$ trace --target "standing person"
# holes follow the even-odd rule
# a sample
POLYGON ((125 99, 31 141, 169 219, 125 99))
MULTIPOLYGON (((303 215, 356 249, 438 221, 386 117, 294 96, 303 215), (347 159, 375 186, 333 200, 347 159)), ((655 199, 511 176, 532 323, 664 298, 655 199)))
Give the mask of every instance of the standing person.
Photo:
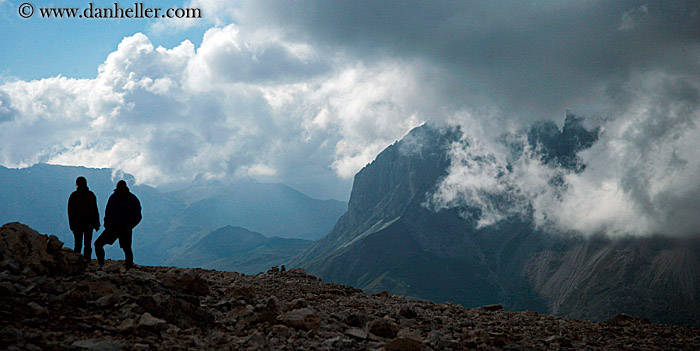
POLYGON ((132 238, 132 230, 142 219, 140 202, 136 196, 130 192, 125 181, 121 179, 117 184, 113 194, 109 198, 106 208, 104 222, 105 229, 95 242, 95 249, 98 262, 101 267, 104 263, 104 258, 105 254, 103 246, 107 244, 112 245, 118 238, 121 247, 125 254, 125 266, 126 270, 130 269, 133 265, 132 238))
POLYGON ((68 203, 68 210, 69 226, 74 235, 74 251, 80 254, 82 245, 84 239, 84 258, 89 261, 91 258, 92 229, 98 231, 100 227, 99 214, 96 197, 93 192, 89 190, 85 176, 79 176, 76 180, 76 190, 70 195, 68 203))

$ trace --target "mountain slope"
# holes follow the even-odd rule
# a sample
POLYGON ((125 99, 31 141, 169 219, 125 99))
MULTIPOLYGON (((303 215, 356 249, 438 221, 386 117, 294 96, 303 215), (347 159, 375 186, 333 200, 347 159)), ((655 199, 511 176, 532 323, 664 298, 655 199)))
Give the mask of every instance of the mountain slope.
MULTIPOLYGON (((449 147, 461 137, 460 129, 440 129, 426 125, 413 130, 402 140, 388 147, 356 175, 348 209, 330 233, 293 262, 326 280, 354 286, 370 292, 386 290, 411 297, 454 302, 469 307, 501 302, 509 309, 538 311, 576 318, 604 320, 619 312, 635 314, 663 323, 684 323, 700 326, 700 321, 693 317, 700 311, 700 239, 674 240, 666 238, 586 239, 567 233, 545 233, 535 227, 532 220, 526 217, 515 216, 489 226, 478 226, 474 219, 479 210, 465 206, 435 211, 424 206, 447 171, 449 147)), ((586 167, 575 154, 596 142, 598 130, 585 130, 581 119, 568 115, 561 131, 551 122, 535 125, 527 134, 527 142, 537 146, 542 161, 579 173, 586 167)), ((515 152, 523 145, 510 145, 515 152)))
POLYGON ((304 256, 300 257, 300 261, 310 261, 330 254, 333 250, 343 247, 352 241, 370 235, 399 218, 408 206, 422 203, 425 199, 424 193, 435 186, 435 179, 444 176, 448 162, 445 152, 450 142, 459 138, 459 134, 451 131, 442 132, 425 126, 415 129, 401 141, 390 146, 377 156, 375 160, 360 171, 355 177, 347 212, 340 218, 331 232, 316 243, 304 256))
POLYGON ((538 236, 520 222, 502 224, 500 228, 476 231, 474 222, 459 215, 456 210, 442 210, 436 213, 426 209, 423 205, 436 186, 438 180, 445 176, 449 161, 446 150, 462 136, 459 130, 438 129, 425 125, 410 132, 405 138, 386 149, 356 175, 347 213, 339 220, 331 233, 317 242, 294 262, 325 279, 355 286, 370 291, 386 290, 417 298, 425 298, 437 301, 450 301, 468 306, 505 302, 511 308, 544 310, 543 303, 516 272, 538 245, 538 241, 525 241, 528 236, 538 236), (506 250, 522 253, 508 260, 500 259, 506 250), (505 274, 514 279, 502 279, 505 274), (515 288, 520 294, 511 294, 515 288))
POLYGON ((586 318, 601 320, 621 311, 625 313, 642 316, 665 323, 698 325, 697 317, 700 313, 700 239, 680 239, 657 236, 649 238, 614 240, 599 238, 581 242, 567 250, 554 251, 550 250, 538 252, 525 267, 524 272, 531 280, 536 290, 550 302, 551 312, 573 318, 586 318))

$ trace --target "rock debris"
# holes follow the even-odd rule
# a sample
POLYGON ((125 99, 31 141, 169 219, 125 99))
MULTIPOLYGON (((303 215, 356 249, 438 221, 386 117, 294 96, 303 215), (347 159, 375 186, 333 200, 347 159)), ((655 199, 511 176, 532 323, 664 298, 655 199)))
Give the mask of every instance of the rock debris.
POLYGON ((696 350, 700 349, 700 331, 689 327, 656 325, 632 316, 618 315, 606 322, 569 320, 530 312, 510 312, 497 305, 468 309, 452 304, 437 304, 426 301, 412 301, 385 293, 367 294, 355 288, 324 282, 300 269, 275 269, 256 275, 198 269, 139 266, 126 272, 122 262, 109 261, 100 269, 95 262, 87 264, 54 237, 43 235, 20 223, 9 223, 0 228, 0 350, 182 350, 205 349, 228 350, 447 350, 566 350, 696 350))

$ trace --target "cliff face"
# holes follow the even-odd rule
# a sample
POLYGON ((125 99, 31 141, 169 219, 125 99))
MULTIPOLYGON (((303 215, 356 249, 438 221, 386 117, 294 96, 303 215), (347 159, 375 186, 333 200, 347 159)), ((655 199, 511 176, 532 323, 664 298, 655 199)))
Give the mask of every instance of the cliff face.
POLYGON ((384 293, 366 294, 354 288, 323 282, 300 269, 284 270, 273 268, 268 273, 251 276, 232 272, 140 266, 126 272, 122 268, 122 262, 110 261, 100 270, 94 262, 87 264, 76 254, 62 247, 56 238, 42 235, 19 223, 10 223, 0 229, 0 348, 10 350, 183 350, 187 349, 254 350, 284 349, 305 350, 395 350, 538 349, 568 347, 576 349, 646 349, 687 350, 700 348, 700 331, 687 327, 659 326, 640 318, 618 315, 604 323, 565 320, 531 312, 506 312, 498 305, 467 309, 451 304, 436 304, 424 301, 411 301, 384 293))
MULTIPOLYGON (((537 230, 529 218, 514 217, 489 226, 480 227, 464 213, 479 210, 466 207, 434 211, 424 205, 450 167, 449 147, 462 136, 459 129, 439 129, 426 125, 412 130, 405 138, 386 149, 356 175, 347 212, 328 235, 317 242, 293 263, 326 280, 350 285, 372 293, 384 290, 414 298, 427 299, 439 302, 450 301, 468 307, 499 303, 512 310, 531 310, 574 318, 605 320, 620 312, 643 316, 660 323, 690 324, 700 328, 700 321, 696 317, 700 308, 700 238, 682 240, 659 237, 610 240, 603 237, 585 239, 566 233, 547 233, 537 230)), ((574 172, 582 172, 586 167, 577 156, 577 152, 589 147, 597 140, 598 131, 584 129, 581 119, 568 115, 561 131, 552 121, 535 125, 526 134, 525 142, 538 151, 542 162, 574 172)), ((507 145, 515 154, 525 146, 516 143, 507 145)))
POLYGON ((546 303, 522 274, 522 268, 534 253, 547 247, 556 241, 534 231, 531 224, 520 220, 505 221, 496 226, 478 229, 474 221, 459 215, 460 209, 433 211, 424 206, 442 178, 446 175, 449 164, 448 149, 462 137, 459 129, 439 129, 425 125, 411 131, 405 138, 386 149, 356 175, 347 213, 338 222, 331 233, 318 241, 302 256, 293 262, 328 280, 354 286, 372 292, 385 290, 415 298, 454 302, 470 307, 503 302, 509 309, 548 311, 546 303))
POLYGON ((699 327, 697 317, 700 313, 700 241, 696 239, 682 239, 662 237, 615 240, 600 238, 581 242, 566 250, 546 250, 535 254, 525 267, 524 273, 532 282, 536 291, 549 301, 552 313, 569 317, 601 320, 621 311, 630 314, 647 317, 652 320, 675 324, 688 324, 699 327))
POLYGON ((408 208, 424 201, 426 191, 435 186, 435 180, 444 176, 448 162, 446 151, 450 143, 459 139, 460 133, 451 131, 442 131, 426 127, 422 127, 414 130, 403 140, 390 146, 377 156, 376 160, 356 174, 347 212, 340 218, 331 232, 319 240, 300 260, 312 262, 315 258, 324 257, 340 247, 346 247, 352 244, 353 240, 361 239, 388 227, 401 217, 408 208))

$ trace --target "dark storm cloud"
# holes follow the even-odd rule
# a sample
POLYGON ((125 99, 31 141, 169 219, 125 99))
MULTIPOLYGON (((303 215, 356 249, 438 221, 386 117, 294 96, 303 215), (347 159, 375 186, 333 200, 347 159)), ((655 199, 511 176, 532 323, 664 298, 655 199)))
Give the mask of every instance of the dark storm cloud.
POLYGON ((483 140, 483 149, 453 150, 453 161, 464 161, 464 167, 456 167, 445 180, 443 188, 447 202, 466 198, 479 205, 475 190, 499 191, 510 186, 520 189, 533 208, 560 228, 588 233, 603 231, 613 234, 638 234, 661 233, 684 235, 695 233, 697 228, 698 162, 691 155, 700 147, 697 126, 700 121, 698 85, 700 81, 700 1, 543 1, 523 2, 501 1, 352 1, 322 1, 316 2, 274 1, 247 3, 240 13, 241 26, 272 27, 289 37, 299 38, 329 52, 341 52, 366 62, 395 57, 420 63, 433 79, 424 83, 424 89, 433 91, 436 100, 432 106, 439 107, 432 119, 441 120, 441 114, 463 125, 482 125, 472 137, 483 140), (554 171, 531 161, 514 170, 509 184, 490 183, 489 170, 502 164, 475 166, 468 161, 472 154, 499 155, 483 136, 492 137, 509 130, 504 124, 484 121, 494 117, 522 127, 537 119, 560 119, 567 107, 603 127, 604 132, 599 142, 582 156, 589 167, 582 174, 567 174, 568 192, 557 195, 541 178, 554 171))
POLYGON ((241 21, 280 27, 291 37, 300 37, 323 45, 346 47, 367 58, 378 55, 407 55, 422 59, 443 69, 454 78, 445 82, 445 88, 457 96, 475 94, 488 96, 503 108, 560 115, 566 107, 578 106, 594 89, 610 87, 610 91, 636 71, 661 68, 668 72, 698 75, 698 40, 700 36, 700 6, 698 1, 659 1, 647 3, 636 1, 550 1, 542 2, 482 1, 321 1, 315 2, 268 1, 255 2, 243 10, 241 21))

